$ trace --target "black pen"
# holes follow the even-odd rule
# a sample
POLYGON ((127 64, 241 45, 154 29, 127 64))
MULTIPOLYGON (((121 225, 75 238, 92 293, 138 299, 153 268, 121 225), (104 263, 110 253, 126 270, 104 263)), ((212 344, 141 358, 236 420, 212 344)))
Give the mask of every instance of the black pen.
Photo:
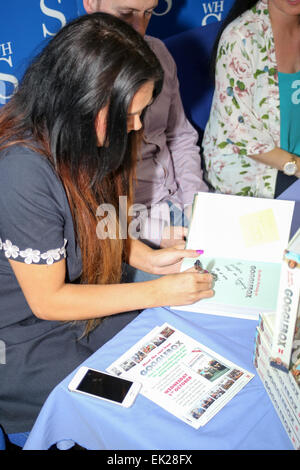
POLYGON ((203 268, 201 263, 199 259, 197 259, 194 264, 195 269, 200 273, 208 273, 208 271, 204 269, 203 268))
POLYGON ((199 259, 197 259, 194 264, 195 269, 200 273, 202 274, 204 273, 208 273, 212 275, 215 282, 218 278, 217 274, 210 272, 207 270, 203 269, 202 265, 199 259))

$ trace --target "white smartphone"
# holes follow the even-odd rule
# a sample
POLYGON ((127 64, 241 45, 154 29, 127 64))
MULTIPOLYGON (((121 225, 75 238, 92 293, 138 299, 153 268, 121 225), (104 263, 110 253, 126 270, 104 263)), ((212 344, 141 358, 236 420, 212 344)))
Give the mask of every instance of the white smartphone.
POLYGON ((139 392, 141 387, 141 383, 134 382, 96 370, 83 366, 77 371, 67 388, 71 391, 77 392, 115 403, 127 408, 131 406, 139 392))

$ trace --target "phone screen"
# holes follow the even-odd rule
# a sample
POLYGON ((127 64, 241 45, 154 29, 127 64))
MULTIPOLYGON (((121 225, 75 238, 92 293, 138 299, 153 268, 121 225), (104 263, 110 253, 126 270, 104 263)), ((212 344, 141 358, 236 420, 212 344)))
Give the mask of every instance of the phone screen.
POLYGON ((77 390, 120 403, 122 403, 131 386, 132 386, 132 382, 127 380, 112 376, 107 375, 97 371, 92 370, 88 370, 84 377, 80 383, 77 387, 77 390))

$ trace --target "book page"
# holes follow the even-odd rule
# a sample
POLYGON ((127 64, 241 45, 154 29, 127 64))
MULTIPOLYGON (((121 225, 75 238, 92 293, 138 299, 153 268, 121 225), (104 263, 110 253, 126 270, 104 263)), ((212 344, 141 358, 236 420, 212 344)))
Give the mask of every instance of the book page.
POLYGON ((278 241, 280 240, 279 233, 273 209, 266 209, 240 216, 239 219, 243 239, 246 247, 259 246, 278 241))
POLYGON ((148 398, 189 425, 197 429, 205 424, 218 412, 253 378, 252 374, 216 353, 170 325, 166 323, 160 327, 157 327, 137 343, 128 351, 107 368, 108 372, 124 378, 142 383, 141 393, 148 398), (139 356, 142 351, 143 357, 139 356))
MULTIPOLYGON (((206 312, 207 307, 211 309, 211 313, 214 313, 214 309, 221 309, 229 314, 235 313, 237 308, 241 315, 251 312, 256 313, 254 318, 258 318, 258 314, 260 310, 267 311, 272 311, 276 310, 277 300, 277 295, 271 294, 278 291, 280 278, 281 264, 277 263, 268 263, 226 258, 210 258, 203 255, 198 258, 203 268, 213 274, 215 278, 213 289, 215 293, 213 297, 208 299, 204 299, 195 303, 191 306, 186 306, 186 309, 192 311, 206 312)), ((185 258, 182 263, 181 270, 183 271, 192 267, 195 262, 195 258, 185 258)), ((180 310, 183 307, 173 307, 180 310)))
MULTIPOLYGON (((170 306, 174 309, 257 320, 260 311, 276 311, 283 251, 287 246, 294 206, 294 202, 226 195, 213 193, 197 193, 193 206, 193 210, 186 247, 190 249, 203 250, 203 255, 198 258, 202 268, 214 275, 214 296, 186 306, 170 306)), ((181 271, 191 268, 197 259, 185 258, 181 265, 181 271)))
POLYGON ((282 254, 288 243, 294 206, 294 202, 250 197, 245 197, 212 193, 197 193, 194 203, 192 219, 189 230, 187 248, 204 250, 206 256, 236 258, 261 261, 281 262, 282 254))

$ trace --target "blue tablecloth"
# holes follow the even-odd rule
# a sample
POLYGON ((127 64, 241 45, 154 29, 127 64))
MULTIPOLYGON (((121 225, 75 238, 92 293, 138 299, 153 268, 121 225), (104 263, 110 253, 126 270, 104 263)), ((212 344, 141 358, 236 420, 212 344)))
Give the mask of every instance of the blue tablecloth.
POLYGON ((70 440, 88 449, 126 450, 182 450, 186 449, 225 450, 250 450, 257 449, 275 450, 294 449, 256 372, 252 362, 257 321, 177 311, 166 308, 147 309, 87 360, 84 364, 97 369, 103 370, 133 345, 154 327, 167 322, 244 368, 255 374, 254 378, 206 425, 198 430, 192 428, 141 395, 138 396, 133 406, 128 409, 103 401, 68 391, 67 387, 74 373, 70 375, 55 388, 49 396, 31 432, 24 449, 46 449, 58 442, 60 448, 67 448, 70 440))

